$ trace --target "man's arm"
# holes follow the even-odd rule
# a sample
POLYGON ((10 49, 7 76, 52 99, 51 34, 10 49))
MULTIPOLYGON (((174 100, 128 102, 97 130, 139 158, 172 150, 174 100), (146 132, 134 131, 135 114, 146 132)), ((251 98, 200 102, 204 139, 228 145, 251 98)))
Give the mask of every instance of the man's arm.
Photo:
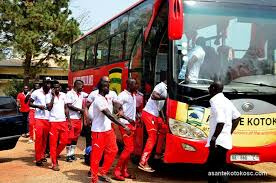
POLYGON ((107 109, 102 110, 102 112, 112 121, 117 124, 121 126, 127 131, 128 135, 130 135, 130 129, 124 124, 111 114, 111 112, 107 109))
POLYGON ((65 115, 67 119, 68 123, 68 126, 70 130, 72 126, 72 125, 69 113, 69 109, 66 103, 64 106, 65 111, 65 115))
POLYGON ((217 138, 220 134, 223 128, 224 124, 225 123, 220 122, 219 123, 218 122, 214 133, 211 139, 210 143, 210 147, 215 147, 215 142, 217 138))
POLYGON ((42 110, 45 110, 45 106, 41 105, 36 105, 32 102, 34 102, 34 98, 33 100, 31 97, 29 106, 34 108, 38 108, 42 110))
POLYGON ((240 117, 237 118, 233 120, 232 121, 232 125, 231 134, 232 134, 238 125, 240 120, 240 117))
POLYGON ((152 99, 155 100, 166 100, 166 97, 162 97, 158 92, 154 91, 153 92, 151 96, 152 99))
POLYGON ((190 60, 187 65, 186 72, 186 77, 185 75, 186 81, 190 73, 190 71, 192 67, 198 60, 199 59, 195 56, 193 56, 190 60))
POLYGON ((50 102, 46 104, 48 110, 51 111, 53 107, 54 102, 55 94, 52 93, 50 102))
POLYGON ((74 111, 79 112, 83 114, 84 113, 84 109, 81 109, 76 107, 71 104, 73 103, 68 103, 67 105, 69 109, 74 111))

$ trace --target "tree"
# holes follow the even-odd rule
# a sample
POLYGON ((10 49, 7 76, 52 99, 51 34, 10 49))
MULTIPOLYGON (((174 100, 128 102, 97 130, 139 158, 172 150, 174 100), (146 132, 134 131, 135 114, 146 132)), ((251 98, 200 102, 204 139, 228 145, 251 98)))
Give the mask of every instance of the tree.
POLYGON ((24 59, 24 84, 29 84, 29 79, 34 77, 33 71, 38 71, 36 70, 43 66, 47 66, 47 61, 51 59, 55 60, 57 64, 67 62, 62 56, 68 55, 70 48, 69 44, 80 34, 78 23, 75 19, 70 16, 71 12, 68 7, 69 3, 69 0, 0 0, 0 45, 4 46, 11 47, 24 59))

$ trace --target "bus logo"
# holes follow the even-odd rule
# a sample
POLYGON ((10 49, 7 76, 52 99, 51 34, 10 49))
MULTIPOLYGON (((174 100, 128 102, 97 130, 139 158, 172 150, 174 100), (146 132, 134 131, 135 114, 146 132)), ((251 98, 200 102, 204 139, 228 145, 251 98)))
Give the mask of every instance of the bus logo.
POLYGON ((84 85, 91 86, 93 85, 93 75, 86 75, 88 76, 74 77, 73 80, 73 84, 76 80, 80 80, 84 82, 84 85))
POLYGON ((254 109, 254 105, 252 103, 248 102, 247 102, 242 105, 242 109, 246 112, 252 111, 254 109))

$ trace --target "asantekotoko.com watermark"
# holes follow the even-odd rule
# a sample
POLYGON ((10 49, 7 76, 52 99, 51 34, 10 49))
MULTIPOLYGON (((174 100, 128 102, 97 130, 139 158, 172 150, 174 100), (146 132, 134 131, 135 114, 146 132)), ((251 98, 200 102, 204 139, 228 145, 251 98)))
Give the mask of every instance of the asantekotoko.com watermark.
POLYGON ((267 176, 268 174, 267 172, 247 171, 209 171, 208 174, 208 176, 267 176))

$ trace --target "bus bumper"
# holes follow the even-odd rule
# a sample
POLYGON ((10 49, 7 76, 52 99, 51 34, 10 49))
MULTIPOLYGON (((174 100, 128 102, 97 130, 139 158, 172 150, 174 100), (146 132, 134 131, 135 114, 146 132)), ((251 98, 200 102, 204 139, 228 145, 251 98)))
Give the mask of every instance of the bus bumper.
MULTIPOLYGON (((205 148, 206 140, 197 140, 187 139, 177 136, 171 134, 167 134, 165 151, 164 160, 165 163, 183 163, 202 164, 206 163, 208 157, 209 151, 206 146, 205 148)), ((265 146, 257 147, 233 147, 227 154, 227 162, 230 163, 257 164, 263 162, 276 162, 276 155, 275 157, 276 149, 276 143, 265 146), (233 154, 240 155, 259 155, 259 161, 239 161, 231 162, 230 159, 231 155, 235 155, 233 154)))

